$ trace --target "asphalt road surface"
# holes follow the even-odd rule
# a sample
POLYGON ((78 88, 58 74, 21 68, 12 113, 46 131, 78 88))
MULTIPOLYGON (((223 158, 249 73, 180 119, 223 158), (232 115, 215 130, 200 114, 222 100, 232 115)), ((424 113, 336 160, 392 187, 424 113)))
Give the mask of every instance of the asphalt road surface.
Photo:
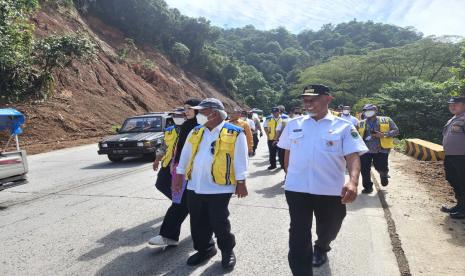
MULTIPOLYGON (((179 247, 166 249, 147 246, 147 241, 158 232, 166 210, 171 202, 153 187, 157 174, 151 170, 151 164, 139 159, 126 160, 117 164, 109 162, 105 156, 98 156, 96 144, 30 156, 30 162, 29 184, 11 188, 0 192, 0 236, 1 242, 0 275, 222 275, 220 253, 202 266, 192 268, 185 264, 188 257, 194 252, 190 235, 188 218, 183 224, 179 247)), ((284 173, 279 170, 270 172, 266 170, 268 166, 266 144, 264 138, 260 143, 257 156, 251 158, 248 182, 249 196, 244 199, 232 198, 230 205, 232 231, 236 236, 237 244, 236 248, 237 264, 231 275, 290 275, 287 259, 289 216, 283 188, 284 173)), ((348 213, 338 238, 333 242, 328 264, 315 270, 315 275, 391 276, 400 274, 392 248, 382 207, 376 195, 359 195, 356 202, 348 206, 348 213)))

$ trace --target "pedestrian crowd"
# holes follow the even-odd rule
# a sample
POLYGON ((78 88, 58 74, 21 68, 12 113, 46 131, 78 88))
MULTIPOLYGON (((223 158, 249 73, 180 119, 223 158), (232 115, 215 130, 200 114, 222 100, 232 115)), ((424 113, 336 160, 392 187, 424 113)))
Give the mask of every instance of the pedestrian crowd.
MULTIPOLYGON (((166 213, 158 235, 148 241, 151 246, 174 246, 178 244, 181 226, 186 217, 190 214, 190 229, 195 253, 187 259, 187 265, 196 266, 217 255, 216 242, 221 253, 221 264, 225 270, 232 270, 237 262, 234 250, 236 242, 229 219, 229 202, 234 193, 239 199, 248 196, 247 183, 249 157, 255 156, 258 143, 265 133, 268 149, 269 165, 266 170, 283 169, 285 173, 284 192, 289 209, 290 220, 288 262, 293 275, 313 275, 313 267, 319 267, 327 262, 327 252, 331 250, 330 244, 337 236, 346 215, 346 205, 354 201, 358 193, 359 174, 362 176, 362 193, 368 194, 374 192, 371 171, 372 165, 379 175, 381 186, 389 185, 389 154, 394 146, 394 138, 400 134, 399 129, 392 119, 381 114, 379 107, 373 104, 365 104, 359 117, 353 115, 350 106, 339 105, 335 110, 328 108, 334 99, 328 86, 317 84, 305 86, 301 95, 301 106, 292 108, 287 114, 284 106, 271 107, 271 115, 264 118, 255 109, 248 111, 238 107, 227 111, 222 102, 213 98, 187 100, 183 106, 172 111, 173 124, 165 129, 164 145, 158 149, 152 168, 159 173, 154 186, 173 201, 166 213), (317 240, 313 241, 311 232, 314 216, 317 240)), ((452 116, 443 129, 446 178, 453 188, 458 203, 454 206, 443 205, 441 210, 456 219, 465 219, 465 97, 454 97, 447 103, 452 116)))

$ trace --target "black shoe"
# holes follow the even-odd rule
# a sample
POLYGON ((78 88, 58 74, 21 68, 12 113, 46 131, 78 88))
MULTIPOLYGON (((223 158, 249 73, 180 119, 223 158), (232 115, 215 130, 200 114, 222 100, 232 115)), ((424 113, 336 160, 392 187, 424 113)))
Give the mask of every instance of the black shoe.
POLYGON ((276 166, 270 166, 266 169, 271 170, 276 169, 276 166))
POLYGON ((365 188, 361 191, 363 192, 361 193, 368 194, 373 192, 373 188, 365 188))
POLYGON ((450 212, 450 217, 453 219, 465 219, 465 211, 459 211, 451 213, 450 212))
POLYGON ((458 205, 452 206, 454 207, 449 207, 446 205, 442 205, 440 209, 441 212, 448 213, 454 213, 458 211, 460 210, 458 209, 460 209, 458 205))
POLYGON ((216 248, 213 247, 213 248, 205 252, 197 252, 188 258, 187 263, 187 265, 192 266, 196 266, 206 261, 211 258, 217 254, 217 252, 216 248))
POLYGON ((385 177, 381 177, 381 185, 383 186, 387 186, 389 183, 388 177, 386 175, 385 177))
POLYGON ((327 261, 327 253, 325 252, 321 252, 319 249, 315 248, 314 247, 313 258, 312 263, 313 267, 319 267, 326 263, 327 261))
POLYGON ((233 251, 229 251, 231 252, 222 252, 222 260, 221 262, 223 269, 228 270, 232 270, 234 267, 236 263, 236 257, 233 251))

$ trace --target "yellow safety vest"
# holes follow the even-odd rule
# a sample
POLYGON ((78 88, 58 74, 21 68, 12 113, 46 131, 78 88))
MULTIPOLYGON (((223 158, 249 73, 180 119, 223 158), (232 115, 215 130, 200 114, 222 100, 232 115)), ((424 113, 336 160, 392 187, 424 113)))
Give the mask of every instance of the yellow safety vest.
POLYGON ((177 128, 175 126, 171 126, 171 127, 166 128, 164 134, 164 143, 166 144, 167 148, 165 154, 161 159, 163 168, 167 167, 170 163, 173 157, 177 144, 179 136, 177 128))
MULTIPOLYGON (((380 126, 380 132, 381 132, 385 133, 390 131, 390 127, 389 123, 390 119, 389 117, 384 117, 378 116, 377 119, 380 126)), ((394 146, 394 139, 391 137, 381 137, 380 140, 381 147, 384 149, 392 149, 394 146)), ((359 132, 362 138, 364 136, 366 128, 366 120, 364 120, 359 122, 358 129, 359 132)))
POLYGON ((271 117, 268 121, 267 127, 268 129, 268 140, 274 140, 276 136, 276 129, 278 125, 282 122, 282 118, 281 117, 277 120, 273 117, 271 117))
MULTIPOLYGON (((234 161, 235 143, 239 134, 244 130, 230 123, 225 123, 220 132, 219 138, 215 141, 213 154, 214 156, 212 164, 212 175, 214 183, 221 185, 236 185, 234 166, 234 161)), ((192 150, 186 173, 186 179, 190 181, 193 168, 193 163, 203 136, 204 130, 204 126, 197 126, 193 131, 188 141, 192 146, 192 150)))

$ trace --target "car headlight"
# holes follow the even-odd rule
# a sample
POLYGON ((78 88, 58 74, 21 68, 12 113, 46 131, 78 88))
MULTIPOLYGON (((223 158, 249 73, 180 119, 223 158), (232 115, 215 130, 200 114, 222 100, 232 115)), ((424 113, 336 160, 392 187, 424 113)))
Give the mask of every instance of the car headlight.
POLYGON ((107 148, 108 146, 108 144, 106 143, 101 143, 101 147, 103 148, 107 148))
POLYGON ((144 142, 138 142, 137 145, 139 147, 143 147, 144 146, 144 142))

